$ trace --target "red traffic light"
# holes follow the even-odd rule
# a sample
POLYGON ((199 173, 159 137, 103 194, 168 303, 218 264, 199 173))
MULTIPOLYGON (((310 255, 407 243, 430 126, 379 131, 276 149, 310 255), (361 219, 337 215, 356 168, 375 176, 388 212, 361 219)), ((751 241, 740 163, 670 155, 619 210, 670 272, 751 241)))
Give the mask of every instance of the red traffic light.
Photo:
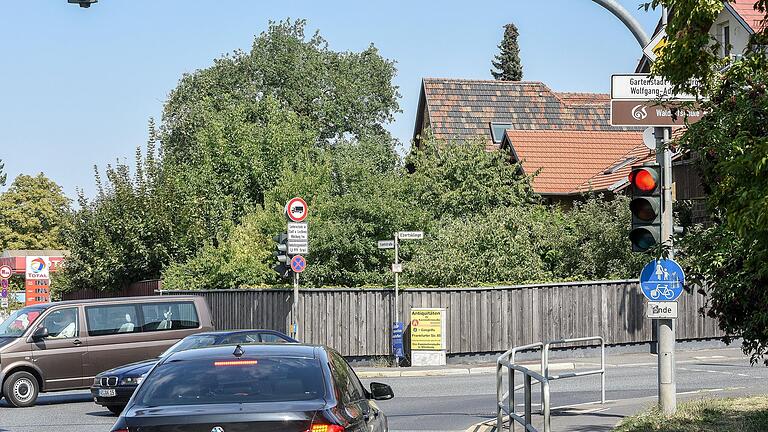
POLYGON ((658 179, 655 170, 645 168, 633 170, 629 175, 629 180, 630 182, 636 190, 647 193, 655 190, 658 185, 658 179))

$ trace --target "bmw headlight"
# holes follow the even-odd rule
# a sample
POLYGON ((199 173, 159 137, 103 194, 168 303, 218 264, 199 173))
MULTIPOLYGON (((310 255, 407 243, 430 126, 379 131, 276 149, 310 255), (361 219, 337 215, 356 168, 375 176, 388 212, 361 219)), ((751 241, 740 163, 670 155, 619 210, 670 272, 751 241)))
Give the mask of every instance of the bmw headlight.
POLYGON ((101 384, 101 377, 98 376, 94 378, 94 382, 93 385, 96 386, 100 386, 101 384))
POLYGON ((145 376, 141 376, 135 377, 136 376, 132 377, 125 377, 121 379, 120 384, 121 385, 138 385, 143 381, 144 377, 145 376))

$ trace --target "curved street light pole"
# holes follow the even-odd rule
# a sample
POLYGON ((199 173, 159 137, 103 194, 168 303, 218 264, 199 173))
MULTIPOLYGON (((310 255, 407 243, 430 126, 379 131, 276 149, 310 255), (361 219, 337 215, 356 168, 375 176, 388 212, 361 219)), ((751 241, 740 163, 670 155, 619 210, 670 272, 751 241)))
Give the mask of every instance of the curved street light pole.
POLYGON ((650 39, 643 29, 640 23, 620 4, 615 0, 594 0, 592 1, 602 6, 609 11, 620 20, 621 20, 634 36, 642 49, 650 43, 650 39))
MULTIPOLYGON (((659 405, 663 412, 668 415, 674 414, 676 410, 676 399, 675 358, 675 334, 674 321, 670 319, 661 319, 656 321, 658 326, 658 394, 659 405)), ((669 259, 673 259, 672 238, 673 221, 672 216, 671 177, 671 152, 667 146, 671 133, 671 128, 656 128, 655 135, 663 144, 663 150, 657 153, 657 160, 662 170, 663 191, 662 220, 662 242, 670 247, 669 259)), ((608 10, 626 25, 643 50, 651 41, 638 21, 622 6, 615 0, 592 0, 608 10)), ((662 8, 662 23, 667 24, 667 9, 662 8)))

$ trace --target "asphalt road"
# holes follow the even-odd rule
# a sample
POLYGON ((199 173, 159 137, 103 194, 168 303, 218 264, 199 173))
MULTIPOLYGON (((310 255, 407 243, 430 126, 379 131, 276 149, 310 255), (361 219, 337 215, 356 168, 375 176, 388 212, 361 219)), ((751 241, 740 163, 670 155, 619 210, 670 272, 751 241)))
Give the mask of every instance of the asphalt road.
MULTIPOLYGON (((392 385, 397 398, 378 403, 388 416, 391 431, 462 431, 475 423, 495 417, 495 377, 491 375, 469 376, 383 378, 364 381, 366 385, 371 381, 385 382, 392 385)), ((115 418, 107 411, 92 403, 88 392, 68 392, 42 395, 36 407, 24 409, 9 408, 4 402, 0 402, 0 432, 105 432, 110 430, 115 418)), ((708 356, 677 364, 678 393, 685 393, 728 389, 732 392, 747 394, 767 393, 765 384, 768 380, 768 368, 760 366, 750 367, 747 358, 731 359, 716 356, 708 356)), ((649 356, 645 361, 608 369, 607 380, 607 399, 635 399, 644 404, 653 404, 656 391, 656 370, 653 357, 649 356)), ((553 382, 551 399, 554 407, 589 402, 599 398, 599 377, 593 376, 553 382)))

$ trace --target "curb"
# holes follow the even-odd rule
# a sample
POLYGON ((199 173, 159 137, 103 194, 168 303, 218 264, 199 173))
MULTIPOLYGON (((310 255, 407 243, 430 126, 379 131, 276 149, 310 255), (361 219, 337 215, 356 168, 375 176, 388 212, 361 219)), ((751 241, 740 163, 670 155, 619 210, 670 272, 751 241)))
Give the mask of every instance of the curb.
MULTIPOLYGON (((475 424, 466 429, 465 432, 496 432, 496 419, 494 419, 475 424)), ((503 421, 505 424, 508 420, 508 417, 504 416, 503 421)))
MULTIPOLYGON (((450 376, 475 375, 491 375, 496 373, 496 366, 486 366, 484 367, 460 368, 428 369, 430 370, 409 370, 409 368, 402 368, 402 370, 386 369, 355 371, 359 378, 385 378, 408 377, 450 376)), ((576 363, 551 363, 549 366, 550 371, 567 370, 572 370, 576 368, 576 363)), ((540 368, 540 364, 531 364, 529 365, 523 364, 536 372, 540 368)))

